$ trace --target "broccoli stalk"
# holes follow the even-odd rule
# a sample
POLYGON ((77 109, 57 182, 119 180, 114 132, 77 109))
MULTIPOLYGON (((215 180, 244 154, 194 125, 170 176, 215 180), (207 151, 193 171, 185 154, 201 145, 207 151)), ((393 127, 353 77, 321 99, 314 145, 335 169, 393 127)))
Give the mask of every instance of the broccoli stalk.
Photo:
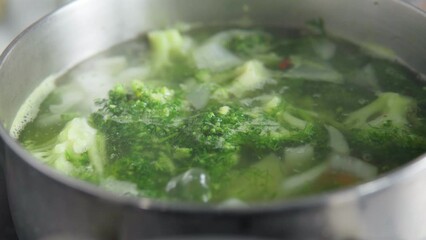
POLYGON ((184 39, 178 30, 174 29, 168 29, 170 30, 158 31, 149 32, 148 37, 151 48, 152 55, 155 68, 160 68, 163 66, 168 65, 172 63, 171 59, 173 54, 183 54, 184 46, 184 39))

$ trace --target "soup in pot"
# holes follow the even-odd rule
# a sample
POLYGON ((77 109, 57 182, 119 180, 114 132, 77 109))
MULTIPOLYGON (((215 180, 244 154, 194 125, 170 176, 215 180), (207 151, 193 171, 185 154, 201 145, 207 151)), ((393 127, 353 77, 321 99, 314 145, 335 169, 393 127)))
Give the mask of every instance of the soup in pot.
POLYGON ((320 21, 313 21, 306 30, 283 30, 260 28, 227 28, 203 27, 191 30, 174 28, 149 32, 146 36, 123 44, 84 62, 59 77, 50 77, 38 88, 23 107, 11 133, 36 157, 64 174, 92 183, 117 194, 176 201, 237 204, 293 198, 341 188, 368 181, 401 165, 426 152, 426 88, 420 77, 396 61, 391 53, 376 46, 364 44, 360 46, 332 36, 325 31, 320 21), (42 103, 33 111, 28 111, 38 102, 42 103))

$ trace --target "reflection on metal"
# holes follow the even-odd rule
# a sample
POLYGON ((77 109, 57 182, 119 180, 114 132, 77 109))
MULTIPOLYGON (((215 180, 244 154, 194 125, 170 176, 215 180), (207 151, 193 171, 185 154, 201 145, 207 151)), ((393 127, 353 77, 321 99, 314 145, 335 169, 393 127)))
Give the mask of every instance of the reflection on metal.
POLYGON ((418 8, 423 10, 426 11, 426 0, 404 0, 404 1, 413 5, 418 8))
POLYGON ((1 19, 3 18, 6 6, 6 0, 0 0, 0 19, 1 19))
POLYGON ((38 1, 30 0, 0 0, 0 53, 16 35, 34 22, 50 12, 63 5, 72 1, 70 0, 36 0, 38 1))

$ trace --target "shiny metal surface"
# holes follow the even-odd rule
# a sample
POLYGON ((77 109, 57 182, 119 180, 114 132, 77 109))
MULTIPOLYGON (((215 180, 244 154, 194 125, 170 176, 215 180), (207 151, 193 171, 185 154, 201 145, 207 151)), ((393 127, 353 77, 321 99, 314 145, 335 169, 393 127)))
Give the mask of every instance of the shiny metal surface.
POLYGON ((401 59, 418 72, 426 73, 426 14, 402 2, 394 0, 220 0, 203 1, 195 0, 85 0, 74 2, 33 26, 17 39, 4 54, 0 65, 0 120, 4 128, 0 128, 0 134, 6 143, 6 175, 13 217, 21 240, 56 239, 120 239, 127 240, 165 238, 198 238, 205 236, 253 237, 287 239, 338 239, 387 240, 426 239, 426 203, 426 155, 396 172, 357 187, 324 195, 292 201, 261 204, 248 208, 220 209, 210 206, 165 203, 142 199, 121 198, 79 181, 64 176, 43 165, 32 157, 7 135, 7 131, 19 107, 34 88, 50 74, 60 72, 91 56, 116 44, 132 38, 148 30, 181 22, 215 24, 228 24, 232 23, 296 27, 313 18, 322 17, 331 32, 355 41, 372 42, 391 48, 401 59))
POLYGON ((22 31, 30 25, 35 21, 69 1, 65 0, 40 0, 36 1, 30 0, 0 0, 0 50, 3 51, 12 40, 22 31))
POLYGON ((424 0, 404 0, 408 3, 414 6, 419 8, 424 11, 426 11, 426 1, 424 0))

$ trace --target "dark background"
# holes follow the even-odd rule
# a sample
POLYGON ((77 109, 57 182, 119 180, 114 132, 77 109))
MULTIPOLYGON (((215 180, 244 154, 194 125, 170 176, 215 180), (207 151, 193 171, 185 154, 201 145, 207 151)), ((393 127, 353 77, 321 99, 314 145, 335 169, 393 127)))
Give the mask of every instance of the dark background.
POLYGON ((14 230, 12 221, 9 210, 6 192, 5 183, 3 172, 3 169, 0 165, 0 240, 18 240, 18 239, 14 230))

